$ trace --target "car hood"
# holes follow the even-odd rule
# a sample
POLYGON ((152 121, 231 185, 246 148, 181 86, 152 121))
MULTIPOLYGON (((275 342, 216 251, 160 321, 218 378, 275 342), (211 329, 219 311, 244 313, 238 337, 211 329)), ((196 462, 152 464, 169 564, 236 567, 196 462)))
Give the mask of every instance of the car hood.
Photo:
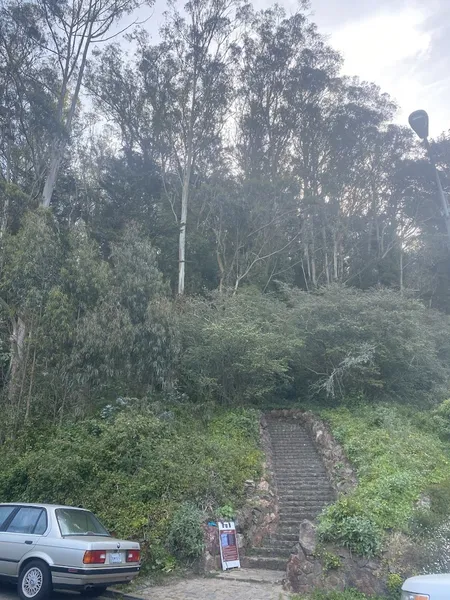
POLYGON ((413 577, 410 578, 405 581, 402 587, 402 591, 407 591, 412 593, 425 594, 430 595, 432 599, 434 594, 443 593, 441 592, 450 590, 450 574, 433 574, 431 575, 425 575, 413 577))
POLYGON ((106 536, 72 536, 63 536, 75 544, 73 545, 79 545, 84 547, 88 546, 87 549, 98 550, 117 550, 118 548, 126 550, 131 549, 140 549, 139 543, 132 541, 118 539, 106 536))

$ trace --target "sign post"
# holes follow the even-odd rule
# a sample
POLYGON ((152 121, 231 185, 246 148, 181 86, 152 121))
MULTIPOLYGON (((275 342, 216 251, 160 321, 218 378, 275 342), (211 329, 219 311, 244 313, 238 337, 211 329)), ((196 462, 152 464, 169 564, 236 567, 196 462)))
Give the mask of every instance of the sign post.
POLYGON ((219 542, 222 566, 223 570, 234 568, 240 568, 240 563, 237 542, 236 530, 234 522, 218 522, 219 538, 219 542))

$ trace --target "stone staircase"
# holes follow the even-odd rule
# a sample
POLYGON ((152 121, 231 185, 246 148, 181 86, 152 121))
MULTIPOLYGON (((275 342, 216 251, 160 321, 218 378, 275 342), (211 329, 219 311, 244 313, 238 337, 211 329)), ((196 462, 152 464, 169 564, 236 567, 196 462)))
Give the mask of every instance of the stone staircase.
POLYGON ((285 570, 290 554, 296 551, 299 534, 299 525, 303 519, 314 520, 326 505, 334 501, 334 494, 321 459, 304 427, 294 419, 268 416, 267 422, 272 444, 274 476, 278 492, 279 508, 279 524, 276 532, 264 540, 263 546, 253 549, 245 559, 245 567, 264 569, 285 570))

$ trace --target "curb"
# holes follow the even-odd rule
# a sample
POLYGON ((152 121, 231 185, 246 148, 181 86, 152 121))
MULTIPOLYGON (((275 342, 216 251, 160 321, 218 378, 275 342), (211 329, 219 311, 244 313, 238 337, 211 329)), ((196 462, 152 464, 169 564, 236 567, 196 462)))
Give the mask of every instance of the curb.
POLYGON ((139 594, 122 592, 123 591, 113 588, 107 588, 102 594, 102 598, 120 598, 124 600, 148 600, 148 597, 139 594))

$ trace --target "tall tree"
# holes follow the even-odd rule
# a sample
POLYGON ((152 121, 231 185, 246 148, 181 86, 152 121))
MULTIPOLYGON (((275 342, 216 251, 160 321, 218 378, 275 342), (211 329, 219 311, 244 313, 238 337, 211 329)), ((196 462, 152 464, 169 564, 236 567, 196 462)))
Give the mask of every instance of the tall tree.
POLYGON ((139 0, 66 0, 56 3, 49 0, 36 0, 32 4, 34 20, 30 22, 30 18, 24 18, 18 2, 15 9, 10 11, 11 17, 16 21, 21 37, 29 36, 30 27, 36 27, 36 43, 43 52, 43 61, 58 73, 51 85, 51 90, 54 98, 56 127, 52 134, 46 174, 41 200, 41 205, 46 208, 50 205, 64 151, 71 134, 89 54, 93 45, 106 40, 112 27, 122 16, 131 12, 140 4, 139 0))
POLYGON ((157 47, 142 46, 142 59, 140 67, 144 74, 147 92, 154 102, 164 102, 164 107, 155 103, 154 107, 162 120, 162 134, 165 154, 164 161, 165 170, 177 174, 180 192, 175 215, 179 226, 178 295, 184 294, 186 261, 186 228, 192 183, 201 162, 211 163, 221 146, 221 130, 225 126, 227 113, 232 97, 232 89, 230 69, 235 59, 237 48, 232 36, 243 16, 239 0, 193 0, 185 5, 186 17, 180 13, 173 2, 170 3, 166 23, 161 32, 164 41, 157 47), (161 94, 161 82, 165 86, 161 94))

